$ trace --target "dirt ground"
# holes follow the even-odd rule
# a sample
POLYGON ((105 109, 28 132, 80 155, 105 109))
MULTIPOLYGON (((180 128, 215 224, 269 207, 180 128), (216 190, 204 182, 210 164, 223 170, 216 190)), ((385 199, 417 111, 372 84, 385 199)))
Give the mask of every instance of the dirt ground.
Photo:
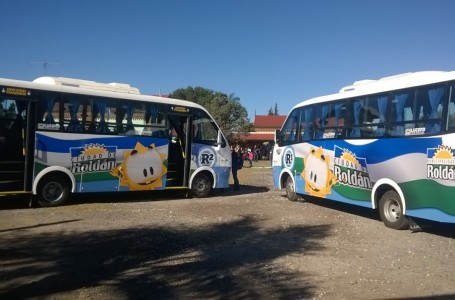
POLYGON ((272 189, 271 169, 268 162, 262 161, 239 171, 241 191, 223 190, 206 199, 188 199, 182 194, 86 195, 77 197, 68 205, 55 208, 27 208, 25 201, 0 198, 0 299, 279 299, 422 299, 426 298, 455 299, 455 225, 418 221, 423 228, 423 232, 398 231, 386 228, 374 211, 311 198, 306 201, 289 202, 283 192, 272 189))

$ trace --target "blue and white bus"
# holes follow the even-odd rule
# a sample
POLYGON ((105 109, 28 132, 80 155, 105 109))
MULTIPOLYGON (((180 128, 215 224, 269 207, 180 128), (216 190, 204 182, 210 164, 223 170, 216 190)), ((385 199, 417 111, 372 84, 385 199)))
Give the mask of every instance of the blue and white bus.
POLYGON ((25 194, 33 195, 41 206, 55 206, 64 203, 72 193, 130 191, 146 191, 170 189, 187 189, 196 197, 207 197, 213 189, 228 187, 231 162, 231 153, 227 140, 210 114, 201 106, 192 102, 140 94, 139 90, 127 84, 111 83, 107 84, 84 80, 56 77, 42 77, 30 82, 6 79, 0 79, 0 195, 25 194))
POLYGON ((396 229, 409 228, 410 216, 442 222, 455 223, 455 72, 429 71, 402 74, 375 80, 362 80, 341 89, 338 93, 306 100, 295 106, 290 112, 281 130, 277 132, 275 146, 273 150, 273 175, 275 188, 285 188, 288 200, 295 200, 305 195, 315 196, 319 199, 329 199, 379 210, 380 217, 386 226, 396 229))

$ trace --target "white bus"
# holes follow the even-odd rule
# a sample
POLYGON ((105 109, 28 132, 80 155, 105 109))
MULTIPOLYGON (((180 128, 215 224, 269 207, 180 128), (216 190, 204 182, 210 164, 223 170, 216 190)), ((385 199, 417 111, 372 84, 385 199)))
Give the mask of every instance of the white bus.
POLYGON ((64 203, 73 193, 128 191, 145 191, 171 189, 189 189, 195 197, 205 197, 215 188, 228 188, 231 160, 231 153, 227 140, 209 113, 201 106, 192 102, 139 94, 139 90, 127 84, 112 83, 108 84, 90 81, 58 77, 42 77, 30 82, 5 79, 0 79, 0 195, 23 194, 33 195, 41 206, 55 206, 64 203))
POLYGON ((329 199, 379 210, 380 217, 386 226, 396 229, 409 228, 410 216, 447 223, 455 223, 455 71, 449 72, 429 71, 403 74, 376 80, 363 80, 341 89, 338 93, 306 100, 295 106, 290 112, 281 130, 277 132, 273 156, 273 179, 276 188, 285 188, 289 201, 305 195, 315 196, 321 199, 329 199))

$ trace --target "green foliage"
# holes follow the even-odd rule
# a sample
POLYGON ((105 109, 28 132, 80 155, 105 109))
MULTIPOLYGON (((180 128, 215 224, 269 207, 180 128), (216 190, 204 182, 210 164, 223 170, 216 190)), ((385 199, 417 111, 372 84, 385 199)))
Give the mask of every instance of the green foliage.
POLYGON ((233 94, 227 95, 223 93, 214 91, 200 87, 188 87, 175 90, 169 96, 173 98, 191 101, 199 104, 206 108, 216 121, 226 136, 228 137, 235 133, 244 134, 249 133, 250 125, 246 108, 241 105, 240 99, 233 94))

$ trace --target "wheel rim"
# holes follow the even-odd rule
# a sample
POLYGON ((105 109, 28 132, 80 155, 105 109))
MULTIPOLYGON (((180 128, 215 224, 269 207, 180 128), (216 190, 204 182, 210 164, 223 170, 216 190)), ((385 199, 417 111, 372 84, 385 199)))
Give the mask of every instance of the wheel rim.
POLYGON ((51 203, 58 200, 62 197, 64 187, 63 186, 63 185, 57 182, 48 182, 43 188, 43 193, 42 195, 45 201, 51 203))
POLYGON ((193 183, 193 191, 198 194, 202 194, 205 193, 208 188, 208 184, 210 184, 204 178, 198 177, 200 178, 196 178, 193 183))
POLYGON ((292 180, 288 180, 286 187, 286 192, 289 197, 294 197, 295 193, 294 192, 294 185, 292 180))
POLYGON ((385 204, 384 209, 384 214, 388 221, 393 222, 395 222, 400 218, 401 214, 401 207, 399 202, 398 204, 398 201, 390 199, 388 199, 385 204))

